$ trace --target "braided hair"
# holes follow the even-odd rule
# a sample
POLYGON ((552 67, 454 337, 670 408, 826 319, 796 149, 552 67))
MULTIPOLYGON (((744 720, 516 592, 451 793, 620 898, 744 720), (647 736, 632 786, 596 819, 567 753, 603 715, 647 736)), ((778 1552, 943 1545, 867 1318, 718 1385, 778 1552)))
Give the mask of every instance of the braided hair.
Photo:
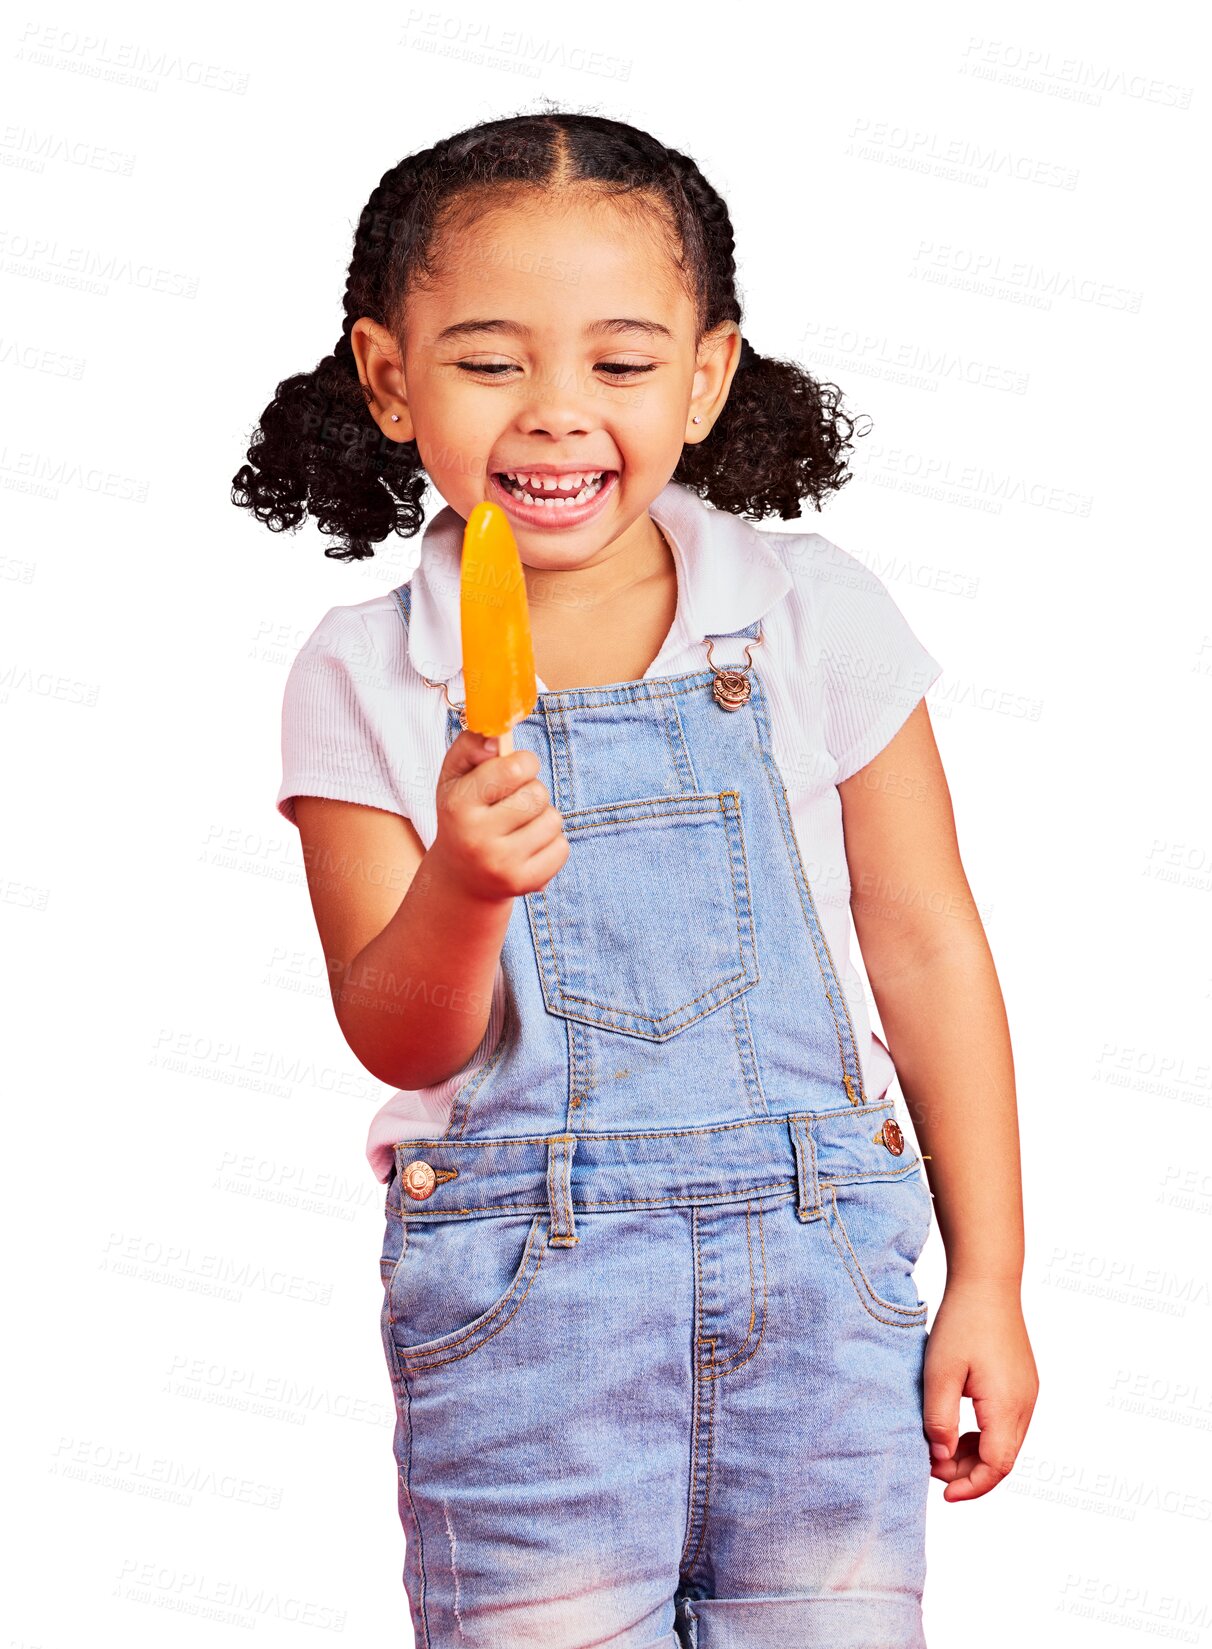
MULTIPOLYGON (((314 369, 283 379, 261 417, 242 467, 232 479, 232 501, 276 531, 297 528, 309 512, 322 532, 337 540, 324 553, 339 560, 363 560, 392 531, 409 538, 421 530, 427 477, 415 442, 385 437, 369 410, 373 392, 361 384, 350 336, 356 320, 366 316, 398 335, 409 289, 435 277, 438 234, 470 219, 494 191, 591 183, 631 211, 659 217, 696 309, 699 338, 724 322, 740 323, 732 224, 725 204, 692 159, 633 126, 596 115, 552 109, 478 123, 402 160, 383 176, 360 215, 347 277, 341 338, 314 369)), ((841 391, 788 361, 762 356, 744 339, 725 405, 705 440, 685 445, 672 477, 715 507, 752 519, 798 517, 805 497, 819 510, 822 499, 849 481, 845 459, 856 425, 839 408, 841 391)))

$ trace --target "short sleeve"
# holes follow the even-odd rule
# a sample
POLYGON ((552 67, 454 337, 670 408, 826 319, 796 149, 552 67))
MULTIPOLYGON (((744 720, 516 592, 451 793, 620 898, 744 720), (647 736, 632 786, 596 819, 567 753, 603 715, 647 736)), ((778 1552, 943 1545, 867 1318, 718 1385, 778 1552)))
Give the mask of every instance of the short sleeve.
POLYGON ((822 628, 826 744, 837 762, 835 783, 840 784, 870 761, 888 744, 943 670, 941 665, 917 637, 881 579, 856 558, 830 544, 829 555, 822 569, 822 628))
POLYGON ((275 805, 284 818, 297 826, 293 797, 304 794, 359 803, 396 812, 403 812, 378 724, 374 686, 380 671, 363 618, 348 607, 335 607, 326 614, 293 661, 284 690, 281 731, 283 775, 275 805))

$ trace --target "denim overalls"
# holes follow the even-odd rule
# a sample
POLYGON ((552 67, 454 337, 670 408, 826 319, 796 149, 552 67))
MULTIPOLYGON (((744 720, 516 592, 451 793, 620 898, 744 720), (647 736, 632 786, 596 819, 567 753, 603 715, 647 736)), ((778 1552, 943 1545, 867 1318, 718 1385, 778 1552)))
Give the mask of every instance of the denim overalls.
MULTIPOLYGON (((498 1047, 457 1093, 445 1134, 399 1142, 387 1188, 382 1333, 394 1390, 405 1584, 419 1648, 906 1649, 920 1644, 928 1454, 920 1405, 927 1315, 911 1274, 931 1225, 931 1196, 889 1101, 868 1102, 849 1014, 808 887, 772 742, 759 664, 721 681, 741 702, 727 710, 712 691, 718 668, 761 637, 758 622, 712 644, 711 665, 697 672, 539 695, 535 712, 514 727, 515 746, 533 750, 570 844, 568 860, 542 890, 515 900, 502 951, 507 1013, 498 1047)), ((407 624, 408 585, 395 593, 407 624)), ((448 744, 461 730, 448 711, 448 744)))

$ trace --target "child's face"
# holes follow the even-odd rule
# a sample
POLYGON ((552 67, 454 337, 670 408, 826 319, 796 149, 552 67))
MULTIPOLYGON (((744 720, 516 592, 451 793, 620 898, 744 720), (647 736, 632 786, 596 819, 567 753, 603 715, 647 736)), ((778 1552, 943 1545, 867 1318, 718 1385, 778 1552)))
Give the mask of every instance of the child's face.
MULTIPOLYGON (((583 564, 639 520, 673 473, 685 443, 704 439, 723 404, 739 357, 740 332, 731 322, 695 349, 695 312, 655 228, 643 227, 608 203, 537 197, 533 203, 488 212, 440 254, 435 285, 409 292, 403 358, 389 350, 376 366, 374 350, 365 361, 381 426, 401 439, 415 439, 425 469, 440 494, 464 518, 484 499, 506 509, 524 562, 554 569, 583 564), (514 498, 498 478, 504 470, 534 474, 530 466, 574 476, 559 491, 584 492, 578 473, 609 471, 598 490, 578 504, 528 505, 514 498)), ((554 496, 540 481, 530 483, 531 496, 554 496)))

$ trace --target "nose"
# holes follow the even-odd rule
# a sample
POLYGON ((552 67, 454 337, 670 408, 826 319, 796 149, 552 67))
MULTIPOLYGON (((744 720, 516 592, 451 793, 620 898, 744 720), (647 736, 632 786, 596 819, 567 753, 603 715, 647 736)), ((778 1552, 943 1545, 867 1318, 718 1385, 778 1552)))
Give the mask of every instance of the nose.
POLYGON ((546 435, 554 440, 588 433, 595 425, 591 404, 595 385, 583 383, 570 368, 552 368, 529 379, 520 389, 521 398, 516 419, 517 430, 529 435, 546 435))

